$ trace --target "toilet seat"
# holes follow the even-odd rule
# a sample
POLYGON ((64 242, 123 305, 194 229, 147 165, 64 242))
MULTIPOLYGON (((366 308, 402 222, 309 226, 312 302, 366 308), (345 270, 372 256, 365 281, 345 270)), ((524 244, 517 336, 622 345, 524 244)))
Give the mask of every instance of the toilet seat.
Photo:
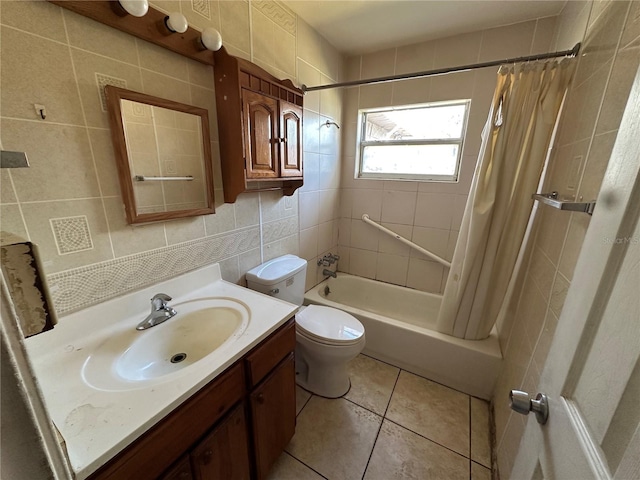
POLYGON ((311 340, 323 344, 337 346, 343 346, 354 345, 361 341, 364 335, 364 326, 353 316, 341 310, 329 307, 314 305, 310 305, 299 312, 296 316, 296 324, 298 333, 311 340))

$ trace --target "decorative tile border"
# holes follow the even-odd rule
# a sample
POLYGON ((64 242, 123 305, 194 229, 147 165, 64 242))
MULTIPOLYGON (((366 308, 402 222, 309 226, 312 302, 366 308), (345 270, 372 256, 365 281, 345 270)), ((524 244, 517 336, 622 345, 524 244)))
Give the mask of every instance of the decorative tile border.
POLYGON ((282 4, 273 0, 254 0, 250 3, 287 32, 295 36, 296 34, 296 18, 295 14, 282 4))
POLYGON ((209 0, 192 0, 192 10, 197 13, 210 20, 211 19, 210 12, 210 5, 209 0))
POLYGON ((121 88, 127 88, 127 84, 126 80, 100 73, 95 72, 95 76, 101 103, 102 111, 107 113, 107 105, 106 96, 104 90, 104 86, 110 85, 121 88))
POLYGON ((298 224, 298 216, 292 216, 287 218, 266 223, 263 226, 263 243, 269 243, 295 234, 299 232, 298 224))
POLYGON ((66 314, 156 283, 209 264, 214 263, 256 248, 260 245, 259 229, 255 226, 246 229, 211 237, 196 240, 74 269, 52 274, 47 278, 55 307, 58 315, 66 314))

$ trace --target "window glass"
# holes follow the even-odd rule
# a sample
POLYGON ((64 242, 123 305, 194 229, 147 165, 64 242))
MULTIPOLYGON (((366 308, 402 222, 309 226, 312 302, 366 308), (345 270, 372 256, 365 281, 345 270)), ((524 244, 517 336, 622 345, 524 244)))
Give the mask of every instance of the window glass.
POLYGON ((459 166, 468 114, 469 100, 461 100, 452 102, 403 107, 395 107, 361 110, 358 115, 360 120, 357 176, 361 178, 398 179, 434 181, 457 181, 459 166))

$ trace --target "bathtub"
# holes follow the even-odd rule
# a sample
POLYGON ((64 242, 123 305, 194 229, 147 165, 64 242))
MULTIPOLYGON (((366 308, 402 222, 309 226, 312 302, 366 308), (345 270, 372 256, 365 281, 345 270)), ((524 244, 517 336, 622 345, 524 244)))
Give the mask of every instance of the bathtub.
POLYGON ((305 305, 318 304, 342 309, 358 318, 366 329, 366 345, 363 353, 372 357, 471 395, 489 400, 498 376, 502 358, 495 328, 487 339, 477 341, 461 339, 437 332, 435 328, 441 296, 338 272, 337 278, 329 278, 305 293, 305 305))

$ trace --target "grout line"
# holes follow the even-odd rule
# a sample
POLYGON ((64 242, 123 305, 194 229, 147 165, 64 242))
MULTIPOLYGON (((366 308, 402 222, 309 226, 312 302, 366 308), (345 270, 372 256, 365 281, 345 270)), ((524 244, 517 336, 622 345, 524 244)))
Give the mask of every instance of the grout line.
MULTIPOLYGON (((62 17, 63 25, 67 42, 67 49, 75 83, 76 91, 80 105, 84 123, 83 127, 86 138, 88 144, 95 177, 105 222, 107 227, 107 236, 112 257, 111 259, 117 258, 115 251, 114 243, 111 232, 112 227, 110 223, 102 188, 100 174, 98 170, 94 148, 90 133, 87 127, 88 123, 85 105, 80 88, 76 66, 76 60, 74 57, 69 36, 66 17, 63 13, 62 17)), ((90 233, 88 238, 91 238, 90 233)))
MULTIPOLYGON (((300 410, 296 415, 296 418, 300 415, 311 399, 314 395, 315 394, 311 394, 304 404, 300 410)), ((296 384, 297 387, 301 388, 303 387, 300 387, 296 384)), ((306 393, 306 390, 305 391, 306 393)))
POLYGON ((323 478, 323 479, 328 480, 327 477, 326 477, 316 470, 301 460, 299 459, 289 452, 285 450, 286 451, 282 452, 288 455, 294 459, 317 474, 323 478))
POLYGON ((374 452, 384 421, 384 417, 381 417, 381 421, 374 441, 366 464, 362 474, 362 480, 364 480, 366 473, 374 452))
POLYGON ((415 434, 424 439, 428 441, 446 449, 466 459, 470 459, 467 456, 457 451, 419 433, 395 421, 388 418, 384 418, 389 422, 410 432, 415 434))
POLYGON ((388 401, 383 414, 383 418, 386 418, 387 413, 394 393, 398 382, 399 380, 400 374, 402 371, 402 369, 399 369, 394 385, 392 389, 391 394, 388 401))
MULTIPOLYGON (((38 119, 25 118, 5 116, 1 116, 2 120, 17 121, 21 121, 33 123, 42 124, 42 120, 38 119)), ((79 124, 65 123, 50 121, 47 120, 46 125, 51 125, 68 127, 81 128, 90 128, 85 125, 79 124)), ((98 128, 97 126, 92 128, 98 128)), ((106 128, 102 130, 107 130, 106 128)))
POLYGON ((472 480, 471 475, 472 459, 471 461, 472 453, 472 405, 471 396, 468 396, 469 412, 469 479, 472 480))

